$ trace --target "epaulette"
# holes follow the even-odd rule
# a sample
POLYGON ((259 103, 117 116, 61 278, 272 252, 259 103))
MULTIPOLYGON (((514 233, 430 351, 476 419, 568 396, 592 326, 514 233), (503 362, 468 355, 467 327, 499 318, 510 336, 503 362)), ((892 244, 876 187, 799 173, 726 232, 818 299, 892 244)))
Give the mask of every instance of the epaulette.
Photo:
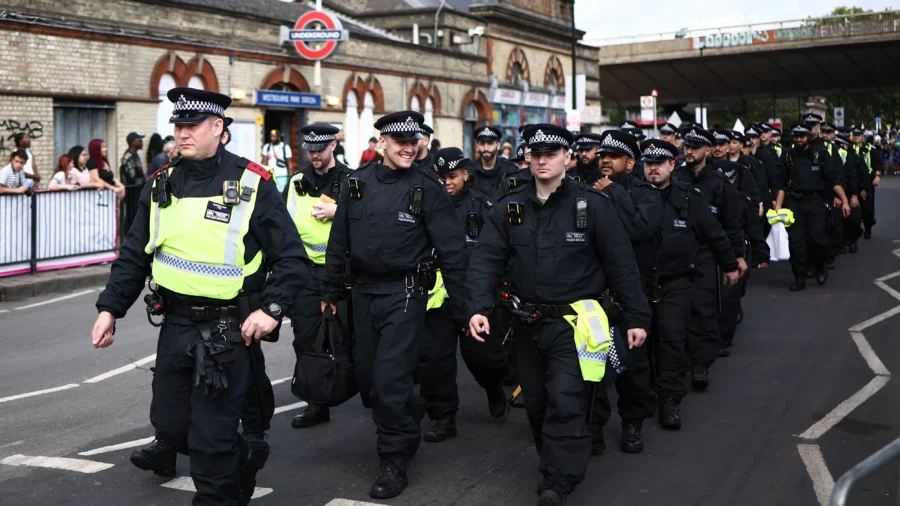
POLYGON ((357 173, 361 171, 369 169, 369 168, 377 165, 377 162, 373 160, 359 167, 353 171, 357 173))
POLYGON ((238 167, 249 170, 255 173, 261 177, 265 181, 269 181, 272 179, 272 175, 266 168, 259 164, 255 162, 245 159, 247 158, 239 157, 236 163, 238 167))
POLYGON ((483 203, 485 207, 490 208, 494 207, 494 203, 489 200, 485 195, 478 191, 468 187, 468 190, 471 194, 473 198, 483 203))

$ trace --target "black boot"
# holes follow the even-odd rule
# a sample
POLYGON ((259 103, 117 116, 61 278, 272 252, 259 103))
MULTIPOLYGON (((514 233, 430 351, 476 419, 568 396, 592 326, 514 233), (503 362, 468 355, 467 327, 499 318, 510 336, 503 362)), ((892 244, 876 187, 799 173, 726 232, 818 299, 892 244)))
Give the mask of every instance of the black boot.
POLYGON ((596 456, 602 455, 606 448, 603 432, 603 426, 595 424, 589 424, 589 429, 592 441, 592 450, 591 455, 596 456))
POLYGON ((871 239, 872 234, 872 230, 870 227, 866 227, 865 230, 864 234, 863 236, 865 240, 871 239))
POLYGON ((623 422, 622 429, 622 437, 620 445, 621 451, 628 453, 639 453, 643 451, 644 447, 641 431, 641 426, 638 424, 623 422))
POLYGON ((505 420, 509 412, 509 404, 504 390, 502 384, 498 384, 493 388, 487 388, 486 390, 488 398, 489 409, 491 416, 500 420, 505 420))
POLYGON ((796 277, 794 283, 789 287, 789 291, 795 292, 805 290, 806 286, 805 279, 801 277, 796 277))
POLYGON ((239 506, 245 506, 249 504, 256 486, 256 476, 259 470, 263 469, 270 452, 269 445, 265 441, 257 440, 248 440, 248 450, 247 457, 240 468, 240 477, 241 491, 238 500, 239 506))
POLYGON ((256 440, 263 441, 268 438, 266 431, 252 431, 244 430, 242 433, 245 439, 250 440, 256 440))
POLYGON ((152 471, 157 475, 169 478, 175 477, 176 473, 175 469, 176 465, 177 452, 163 441, 156 440, 150 447, 133 451, 130 458, 133 465, 140 469, 147 471, 152 471))
POLYGON ((856 254, 858 250, 858 246, 857 242, 853 242, 849 244, 848 250, 850 254, 856 254))
POLYGON ((659 401, 658 409, 659 411, 659 421, 661 426, 666 429, 673 430, 680 430, 681 426, 680 409, 679 403, 676 399, 663 397, 659 401))
POLYGON ((323 405, 314 403, 309 403, 306 409, 301 413, 295 416, 290 425, 295 428, 307 428, 312 427, 321 423, 325 423, 330 421, 330 413, 329 408, 323 405))
POLYGON ((561 492, 554 488, 547 488, 541 492, 540 497, 537 503, 537 506, 564 506, 566 502, 566 494, 561 492))
POLYGON ((835 266, 836 259, 832 258, 826 262, 827 270, 834 270, 835 266))
POLYGON ((815 274, 816 281, 820 285, 824 285, 828 278, 828 270, 825 266, 821 265, 816 267, 815 274))
MULTIPOLYGON (((370 492, 370 496, 377 499, 387 499, 395 497, 401 494, 408 485, 406 471, 399 466, 387 461, 382 460, 380 464, 381 468, 381 472, 372 487, 370 492)), ((407 464, 404 461, 403 466, 407 464)))
POLYGON ((451 415, 436 421, 433 427, 424 434, 424 440, 427 442, 440 442, 457 435, 457 428, 455 420, 455 416, 451 415))
POLYGON ((697 364, 692 367, 691 382, 693 387, 698 390, 705 390, 709 385, 708 367, 701 364, 697 364))

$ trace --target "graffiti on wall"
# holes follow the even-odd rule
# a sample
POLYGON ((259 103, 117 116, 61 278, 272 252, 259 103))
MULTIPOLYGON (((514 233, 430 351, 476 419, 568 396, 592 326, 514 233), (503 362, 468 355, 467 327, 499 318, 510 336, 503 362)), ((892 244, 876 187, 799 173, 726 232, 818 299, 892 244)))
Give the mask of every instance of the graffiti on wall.
POLYGON ((15 147, 14 139, 17 134, 22 133, 27 133, 32 140, 40 139, 43 135, 43 124, 39 121, 21 121, 13 119, 0 119, 0 155, 12 151, 15 147))

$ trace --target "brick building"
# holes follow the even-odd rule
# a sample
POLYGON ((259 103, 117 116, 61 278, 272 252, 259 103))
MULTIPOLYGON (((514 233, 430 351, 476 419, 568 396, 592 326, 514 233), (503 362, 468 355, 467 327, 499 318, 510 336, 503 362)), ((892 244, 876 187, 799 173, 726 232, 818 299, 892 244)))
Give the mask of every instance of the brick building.
MULTIPOLYGON (((311 5, 268 0, 5 0, 0 25, 0 156, 8 156, 12 135, 22 130, 31 132, 33 153, 43 176, 49 176, 57 157, 76 144, 86 145, 93 137, 107 140, 111 165, 118 167, 128 132, 171 134, 170 107, 164 93, 173 86, 189 85, 245 98, 236 101, 228 113, 235 119, 233 151, 258 160, 266 130, 281 129, 299 159, 298 128, 307 122, 322 121, 339 125, 345 133, 344 147, 352 167, 373 131, 372 124, 379 114, 410 108, 424 112, 444 146, 459 145, 471 149, 471 133, 478 124, 510 122, 510 113, 497 111, 500 90, 521 89, 524 82, 549 97, 534 100, 559 101, 548 92, 561 89, 572 49, 566 50, 565 0, 556 14, 541 11, 549 1, 501 0, 484 11, 461 2, 457 9, 446 7, 439 17, 439 45, 429 44, 418 30, 389 23, 393 19, 423 19, 423 26, 433 26, 436 9, 406 10, 403 15, 379 16, 381 0, 325 1, 326 10, 339 18, 350 36, 322 66, 321 86, 314 87, 313 64, 301 58, 292 44, 279 42, 282 28, 291 26, 311 5), (322 108, 266 108, 255 105, 255 90, 279 90, 315 93, 322 96, 322 108), (510 18, 528 18, 530 29, 557 34, 557 41, 534 43, 532 37, 515 36, 522 31, 510 18)), ((596 98, 596 56, 588 60, 588 102, 596 98)), ((557 110, 546 106, 546 118, 560 122, 557 110)), ((527 115, 529 111, 524 97, 519 109, 527 115)), ((579 47, 587 55, 593 48, 579 47)))

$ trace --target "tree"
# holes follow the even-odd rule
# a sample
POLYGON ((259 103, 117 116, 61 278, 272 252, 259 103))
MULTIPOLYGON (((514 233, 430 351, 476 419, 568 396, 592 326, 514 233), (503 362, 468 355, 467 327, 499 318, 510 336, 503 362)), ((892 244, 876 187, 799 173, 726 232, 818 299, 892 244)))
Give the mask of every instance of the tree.
POLYGON ((853 16, 846 19, 851 22, 878 20, 881 19, 900 19, 900 13, 888 12, 875 12, 871 10, 865 10, 860 7, 850 7, 842 6, 836 8, 824 17, 836 17, 832 19, 812 18, 806 23, 811 26, 843 24, 846 20, 835 16, 853 16))

